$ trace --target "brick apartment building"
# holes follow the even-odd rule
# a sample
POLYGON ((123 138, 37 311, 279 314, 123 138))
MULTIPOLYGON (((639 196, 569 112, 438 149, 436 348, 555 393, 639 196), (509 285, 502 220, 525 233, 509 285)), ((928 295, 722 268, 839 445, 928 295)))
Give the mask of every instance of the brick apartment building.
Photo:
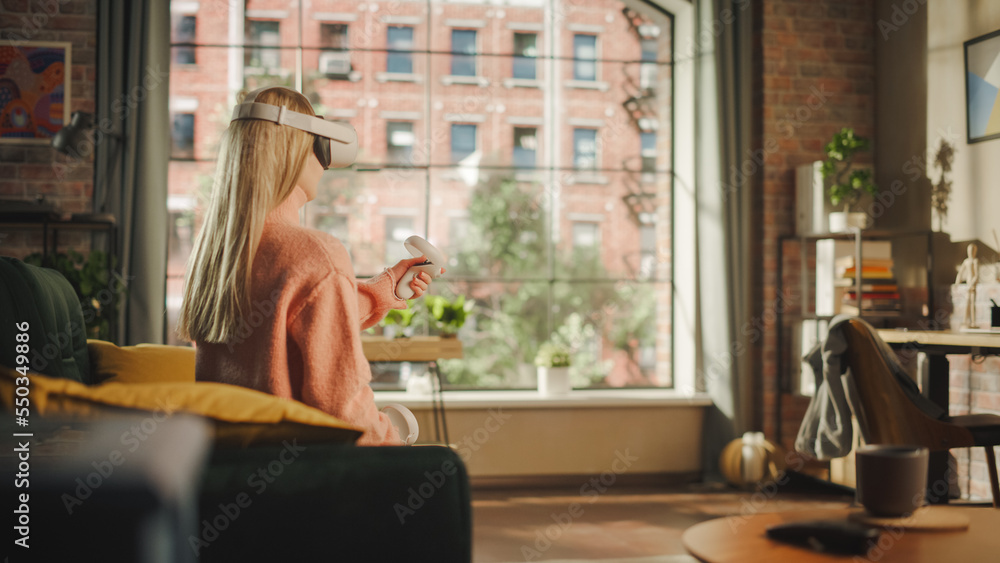
MULTIPOLYGON (((168 320, 171 324, 180 300, 184 265, 198 224, 199 194, 208 194, 219 139, 238 91, 278 83, 304 92, 322 116, 351 123, 359 133, 360 145, 355 169, 326 172, 317 200, 307 206, 307 224, 334 234, 350 249, 358 276, 371 275, 407 256, 401 241, 411 234, 422 234, 453 258, 470 232, 469 202, 481 184, 511 178, 536 202, 549 235, 550 271, 529 276, 528 282, 589 284, 612 291, 634 282, 655 293, 655 311, 648 327, 656 342, 634 345, 631 354, 611 343, 615 311, 593 323, 606 335, 597 342, 598 357, 612 366, 604 383, 612 385, 670 385, 670 276, 671 56, 670 20, 668 15, 634 11, 634 6, 616 1, 519 0, 500 3, 403 1, 387 3, 321 0, 291 4, 279 0, 172 2, 171 116, 173 141, 169 186, 172 226, 168 272, 168 320), (595 254, 606 270, 596 279, 563 279, 557 271, 561 258, 583 249, 595 254)), ((495 274, 464 270, 454 263, 462 291, 474 298, 497 290, 495 274)), ((582 303, 580 308, 589 315, 601 307, 600 303, 582 303)))

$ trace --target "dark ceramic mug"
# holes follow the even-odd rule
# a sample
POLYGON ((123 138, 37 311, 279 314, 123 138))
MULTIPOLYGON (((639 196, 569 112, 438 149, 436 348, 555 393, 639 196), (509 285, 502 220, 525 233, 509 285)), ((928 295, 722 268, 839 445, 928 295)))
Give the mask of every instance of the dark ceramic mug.
POLYGON ((927 448, 911 446, 881 445, 866 445, 856 451, 857 499, 873 516, 898 517, 911 514, 923 505, 927 487, 927 478, 929 453, 927 448))

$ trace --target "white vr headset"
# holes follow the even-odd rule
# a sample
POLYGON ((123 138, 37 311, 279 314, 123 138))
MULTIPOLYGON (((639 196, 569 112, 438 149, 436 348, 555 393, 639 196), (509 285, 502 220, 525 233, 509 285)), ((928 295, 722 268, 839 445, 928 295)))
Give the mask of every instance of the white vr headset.
POLYGON ((308 132, 314 135, 313 150, 324 169, 347 167, 354 162, 357 154, 358 140, 356 130, 348 124, 328 121, 321 116, 313 116, 289 110, 284 106, 277 106, 254 101, 258 94, 272 88, 282 88, 270 86, 258 89, 248 93, 243 101, 234 108, 232 120, 255 119, 274 122, 308 132))

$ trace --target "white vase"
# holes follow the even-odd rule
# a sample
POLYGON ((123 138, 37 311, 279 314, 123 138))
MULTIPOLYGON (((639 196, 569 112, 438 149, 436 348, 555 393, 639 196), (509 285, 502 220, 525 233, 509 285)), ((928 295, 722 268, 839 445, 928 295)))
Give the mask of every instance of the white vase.
POLYGON ((537 369, 538 383, 538 389, 541 395, 564 395, 569 393, 572 388, 570 381, 568 367, 548 367, 540 366, 537 369))
POLYGON ((867 214, 862 212, 853 212, 849 213, 839 212, 831 212, 829 215, 829 230, 833 233, 848 231, 852 226, 860 229, 864 229, 868 227, 868 222, 869 218, 867 214))

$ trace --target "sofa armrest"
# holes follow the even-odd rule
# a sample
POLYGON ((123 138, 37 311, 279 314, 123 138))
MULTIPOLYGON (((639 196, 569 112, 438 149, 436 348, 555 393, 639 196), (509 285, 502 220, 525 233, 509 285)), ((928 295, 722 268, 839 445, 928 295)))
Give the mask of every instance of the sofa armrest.
POLYGON ((406 561, 467 562, 471 560, 471 508, 467 472, 460 458, 448 447, 359 447, 351 445, 300 445, 290 439, 283 446, 216 450, 204 475, 200 497, 199 536, 190 542, 203 561, 275 560, 280 561, 406 561))

